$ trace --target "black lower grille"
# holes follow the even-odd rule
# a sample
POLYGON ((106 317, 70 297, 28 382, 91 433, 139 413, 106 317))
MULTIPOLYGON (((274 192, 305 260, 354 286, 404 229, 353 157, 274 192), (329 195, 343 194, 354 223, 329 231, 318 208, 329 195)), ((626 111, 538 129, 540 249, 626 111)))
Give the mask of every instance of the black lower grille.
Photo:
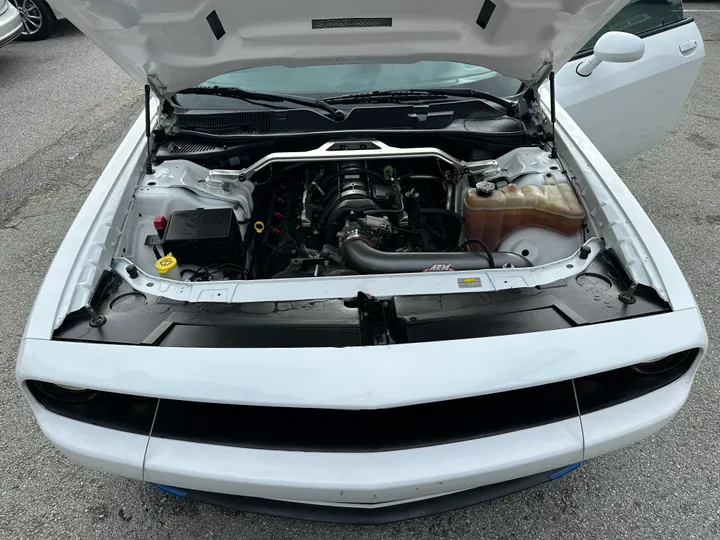
POLYGON ((375 410, 341 410, 261 407, 207 404, 161 400, 153 432, 154 437, 177 438, 199 442, 255 448, 342 452, 365 452, 386 451, 448 443, 484 437, 566 419, 577 415, 571 381, 503 393, 441 402, 375 410))

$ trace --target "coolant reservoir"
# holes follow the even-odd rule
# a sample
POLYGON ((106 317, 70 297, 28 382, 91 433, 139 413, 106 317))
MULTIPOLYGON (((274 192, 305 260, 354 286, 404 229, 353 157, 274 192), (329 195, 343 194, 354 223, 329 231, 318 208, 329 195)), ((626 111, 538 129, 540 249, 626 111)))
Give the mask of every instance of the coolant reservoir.
MULTIPOLYGON (((585 214, 571 185, 567 184, 537 185, 526 185, 521 187, 514 184, 496 190, 485 181, 477 185, 481 189, 472 188, 466 193, 465 204, 466 238, 477 238, 483 241, 490 250, 496 250, 500 242, 511 233, 521 228, 532 226, 545 228, 571 236, 581 228, 585 214)), ((478 251, 480 246, 472 245, 471 250, 478 251)))

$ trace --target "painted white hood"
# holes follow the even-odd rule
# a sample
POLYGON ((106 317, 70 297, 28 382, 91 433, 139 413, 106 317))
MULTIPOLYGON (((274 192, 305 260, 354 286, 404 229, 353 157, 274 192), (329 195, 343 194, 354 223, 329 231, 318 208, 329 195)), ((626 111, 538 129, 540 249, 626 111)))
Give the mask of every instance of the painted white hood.
POLYGON ((170 94, 230 71, 262 65, 291 66, 378 61, 387 62, 410 62, 422 60, 449 60, 482 66, 529 83, 537 83, 551 68, 557 71, 629 0, 49 0, 50 4, 87 35, 137 82, 144 84, 150 79, 161 94, 170 94))

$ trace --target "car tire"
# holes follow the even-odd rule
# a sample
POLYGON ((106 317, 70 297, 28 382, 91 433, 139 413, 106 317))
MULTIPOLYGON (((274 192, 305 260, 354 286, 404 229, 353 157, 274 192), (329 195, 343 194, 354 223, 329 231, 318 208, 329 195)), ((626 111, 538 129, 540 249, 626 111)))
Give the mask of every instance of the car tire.
POLYGON ((23 41, 32 41, 43 40, 50 36, 53 30, 56 20, 54 13, 45 0, 9 0, 20 12, 23 23, 23 31, 17 39, 23 41))

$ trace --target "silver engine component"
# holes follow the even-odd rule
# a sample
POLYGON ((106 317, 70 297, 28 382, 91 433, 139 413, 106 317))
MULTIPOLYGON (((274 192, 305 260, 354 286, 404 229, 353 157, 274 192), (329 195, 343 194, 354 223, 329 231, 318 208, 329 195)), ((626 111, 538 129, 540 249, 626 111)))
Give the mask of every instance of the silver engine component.
POLYGON ((494 160, 484 160, 472 162, 467 162, 460 160, 437 148, 430 147, 402 148, 393 147, 377 140, 353 141, 330 141, 313 150, 298 152, 280 152, 268 154, 250 166, 238 172, 240 178, 250 179, 258 172, 269 165, 276 163, 291 162, 335 162, 369 160, 394 160, 404 158, 436 158, 450 165, 456 172, 458 177, 466 173, 473 174, 487 173, 492 174, 499 172, 498 162, 494 160))

